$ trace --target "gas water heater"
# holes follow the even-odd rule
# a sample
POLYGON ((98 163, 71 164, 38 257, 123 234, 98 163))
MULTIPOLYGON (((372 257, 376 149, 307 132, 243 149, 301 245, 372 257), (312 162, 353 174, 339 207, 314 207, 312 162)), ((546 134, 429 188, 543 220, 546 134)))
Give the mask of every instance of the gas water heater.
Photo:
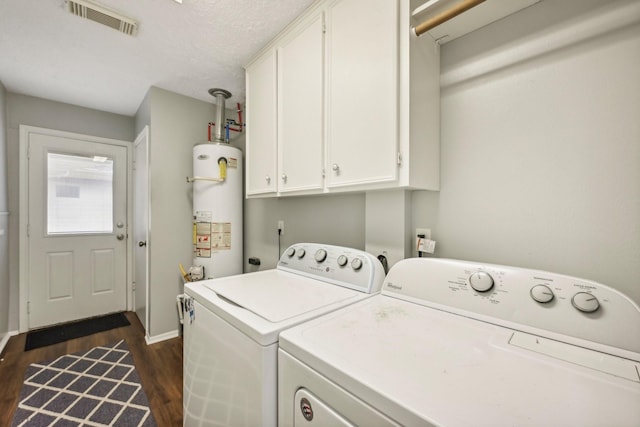
POLYGON ((243 273, 243 238, 242 151, 229 145, 223 135, 225 128, 228 136, 229 126, 224 119, 225 109, 225 99, 232 95, 223 89, 212 89, 208 92, 217 98, 216 130, 214 141, 195 145, 193 149, 193 176, 187 179, 193 183, 193 247, 194 255, 193 265, 204 266, 204 278, 217 278, 243 273))

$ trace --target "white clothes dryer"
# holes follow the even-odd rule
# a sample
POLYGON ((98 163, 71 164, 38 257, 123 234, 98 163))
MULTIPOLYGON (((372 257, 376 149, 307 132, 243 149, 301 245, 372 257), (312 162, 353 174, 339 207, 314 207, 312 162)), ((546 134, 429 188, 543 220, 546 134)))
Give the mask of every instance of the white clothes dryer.
POLYGON ((282 330, 370 297, 380 291, 384 276, 383 268, 379 260, 371 254, 356 249, 311 243, 299 243, 286 249, 275 269, 190 283, 185 286, 185 307, 190 307, 184 317, 184 364, 183 425, 189 427, 204 426, 273 427, 277 426, 277 354, 279 334, 282 330))
POLYGON ((355 426, 560 426, 565 427, 640 426, 640 310, 637 304, 619 292, 599 283, 547 272, 453 260, 417 258, 400 261, 391 269, 378 295, 285 331, 280 336, 279 365, 279 422, 282 427, 355 426))

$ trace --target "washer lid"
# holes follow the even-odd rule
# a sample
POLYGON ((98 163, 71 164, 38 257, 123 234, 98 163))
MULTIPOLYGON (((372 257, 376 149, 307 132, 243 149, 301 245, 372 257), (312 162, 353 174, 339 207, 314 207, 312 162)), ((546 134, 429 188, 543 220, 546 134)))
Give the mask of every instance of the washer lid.
POLYGON ((274 271, 272 275, 248 275, 236 276, 231 280, 218 280, 210 282, 204 285, 225 301, 245 309, 270 322, 277 323, 282 322, 312 311, 359 296, 360 292, 294 274, 274 271))
MULTIPOLYGON (((207 309, 223 319, 253 340, 264 346, 277 344, 280 332, 285 329, 369 297, 372 295, 275 269, 185 284, 185 293, 195 299, 207 309)), ((196 312, 195 321, 199 318, 196 312)))

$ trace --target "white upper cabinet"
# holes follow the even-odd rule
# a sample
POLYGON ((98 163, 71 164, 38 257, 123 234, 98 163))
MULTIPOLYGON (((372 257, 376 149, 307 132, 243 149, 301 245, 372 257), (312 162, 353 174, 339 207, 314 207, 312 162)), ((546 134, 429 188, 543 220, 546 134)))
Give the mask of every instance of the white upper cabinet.
POLYGON ((335 187, 362 184, 371 184, 396 181, 398 173, 397 157, 398 153, 398 50, 398 2, 386 0, 342 0, 331 2, 328 6, 328 38, 327 43, 328 63, 328 122, 327 154, 328 158, 327 187, 335 187))
POLYGON ((289 195, 400 188, 437 190, 439 186, 439 47, 429 35, 419 39, 411 34, 410 0, 327 0, 316 3, 264 49, 247 68, 247 196, 289 195))
POLYGON ((279 192, 284 193, 304 191, 323 191, 323 147, 324 123, 323 118, 324 102, 324 14, 321 13, 302 25, 299 31, 295 31, 277 47, 278 66, 278 141, 279 192))
POLYGON ((276 127, 277 123, 276 108, 276 52, 270 51, 246 69, 246 79, 247 93, 251 93, 251 96, 247 96, 246 109, 247 114, 246 175, 246 196, 261 195, 275 195, 277 188, 277 138, 276 127))
POLYGON ((246 150, 247 166, 246 193, 248 197, 260 197, 287 194, 306 194, 322 192, 324 187, 323 169, 324 165, 324 13, 320 11, 289 30, 246 68, 247 94, 247 135, 246 150))

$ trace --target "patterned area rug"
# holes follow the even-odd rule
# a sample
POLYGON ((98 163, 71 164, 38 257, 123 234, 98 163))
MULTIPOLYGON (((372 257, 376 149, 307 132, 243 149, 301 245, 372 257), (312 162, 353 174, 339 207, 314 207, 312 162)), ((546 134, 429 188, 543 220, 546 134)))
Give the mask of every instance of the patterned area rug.
POLYGON ((96 347, 85 352, 61 356, 53 361, 31 364, 27 369, 18 405, 11 427, 24 426, 127 426, 157 426, 148 405, 148 400, 143 390, 130 353, 124 340, 104 347, 96 347))

